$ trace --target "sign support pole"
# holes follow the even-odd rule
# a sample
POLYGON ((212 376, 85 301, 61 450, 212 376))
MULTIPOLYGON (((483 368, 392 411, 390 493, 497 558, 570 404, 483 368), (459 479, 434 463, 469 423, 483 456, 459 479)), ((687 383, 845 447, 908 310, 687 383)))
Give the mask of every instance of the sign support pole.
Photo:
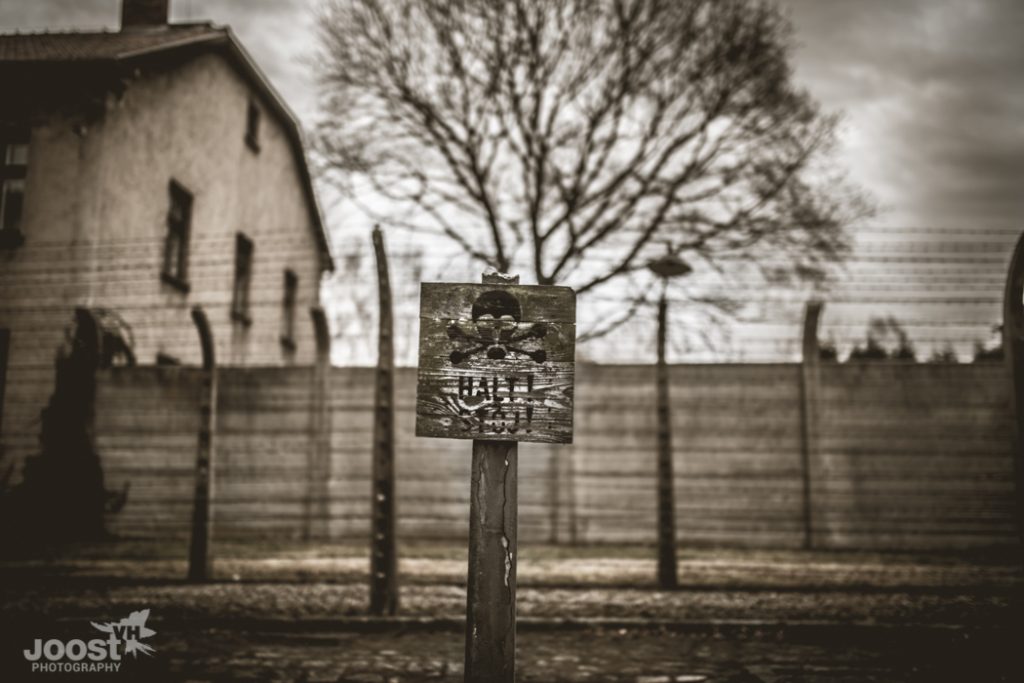
POLYGON ((417 437, 473 439, 471 476, 464 681, 468 683, 511 683, 515 681, 518 441, 557 444, 572 443, 574 382, 576 295, 569 287, 518 285, 518 276, 484 273, 481 284, 459 283, 421 283, 419 353, 417 384, 416 433, 417 437))
POLYGON ((517 514, 517 442, 476 440, 473 444, 470 516, 465 669, 465 682, 470 683, 513 683, 515 676, 517 514))
MULTIPOLYGON (((514 683, 515 676, 518 443, 513 441, 473 440, 468 562, 466 641, 464 679, 468 683, 514 683)), ((519 276, 507 277, 496 274, 485 274, 482 279, 483 284, 517 284, 519 276)))

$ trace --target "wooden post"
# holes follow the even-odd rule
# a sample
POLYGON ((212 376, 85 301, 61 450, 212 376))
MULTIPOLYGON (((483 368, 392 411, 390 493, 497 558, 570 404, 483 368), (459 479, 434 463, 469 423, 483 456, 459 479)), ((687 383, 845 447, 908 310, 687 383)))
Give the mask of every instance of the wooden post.
POLYGON ((329 538, 330 527, 329 523, 330 513, 329 498, 331 471, 330 437, 331 431, 331 414, 329 406, 330 362, 330 335, 325 313, 319 306, 310 309, 316 344, 316 351, 311 390, 310 448, 307 466, 307 484, 304 532, 305 541, 329 538))
POLYGON ((394 443, 394 394, 393 387, 394 373, 392 301, 386 254, 381 231, 378 225, 372 235, 376 258, 380 301, 379 322, 379 353, 376 374, 372 474, 371 568, 370 583, 370 613, 376 615, 395 614, 398 608, 397 559, 396 541, 394 443))
POLYGON ((670 590, 678 587, 676 548, 676 533, 674 491, 674 475, 671 433, 671 418, 668 368, 666 359, 667 313, 667 300, 664 290, 658 306, 657 359, 656 377, 657 391, 657 441, 658 445, 657 464, 658 584, 661 589, 670 590))
POLYGON ((818 457, 817 448, 817 432, 820 377, 820 353, 818 337, 819 322, 823 307, 823 303, 819 301, 810 301, 806 304, 803 330, 800 387, 802 505, 803 549, 813 549, 813 529, 812 466, 818 457))
POLYGON ((1002 333, 1004 357, 1010 384, 1010 397, 1014 426, 1013 458, 1016 484, 1015 493, 1018 533, 1024 547, 1024 234, 1018 240, 1011 261, 1005 289, 1002 333))
POLYGON ((465 681, 472 683, 511 683, 515 676, 517 513, 517 444, 521 441, 553 444, 572 443, 575 363, 575 292, 562 286, 519 286, 517 277, 491 273, 483 275, 482 284, 421 283, 416 435, 423 437, 473 439, 471 478, 465 666, 465 681))
POLYGON ((201 307, 195 306, 190 313, 199 335, 202 351, 203 374, 199 400, 200 417, 189 560, 188 581, 201 582, 209 580, 212 574, 212 559, 211 554, 213 486, 215 454, 215 434, 217 395, 217 378, 213 338, 208 320, 201 307))
MULTIPOLYGON (((465 662, 464 676, 466 683, 513 683, 515 677, 518 443, 514 441, 473 440, 468 560, 467 612, 465 662)), ((518 284, 518 276, 509 277, 496 274, 485 274, 482 279, 483 284, 518 284)))

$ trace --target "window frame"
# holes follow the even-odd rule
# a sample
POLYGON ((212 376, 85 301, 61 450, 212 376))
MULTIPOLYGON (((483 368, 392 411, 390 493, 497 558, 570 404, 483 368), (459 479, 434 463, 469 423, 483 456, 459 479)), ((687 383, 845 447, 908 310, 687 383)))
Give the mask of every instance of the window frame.
POLYGON ((280 339, 281 344, 287 352, 294 352, 296 348, 295 332, 298 304, 298 296, 299 278, 293 269, 287 268, 284 273, 282 308, 282 325, 280 339))
POLYGON ((31 129, 27 127, 5 126, 0 128, 0 248, 15 248, 24 243, 23 223, 31 138, 31 129), (7 225, 8 202, 12 201, 9 197, 16 195, 9 189, 16 185, 20 187, 20 191, 16 193, 18 205, 13 227, 7 225), (23 148, 23 158, 18 159, 11 158, 11 150, 15 148, 23 148))
POLYGON ((236 232, 232 291, 231 316, 232 320, 247 326, 252 325, 251 308, 251 293, 255 245, 252 239, 241 232, 236 232))
POLYGON ((262 120, 262 112, 255 99, 249 98, 246 111, 246 126, 244 138, 247 147, 255 153, 258 154, 261 148, 259 139, 262 120))
POLYGON ((166 220, 166 230, 161 277, 163 282, 184 293, 188 293, 190 289, 188 278, 189 245, 192 228, 192 220, 194 201, 194 195, 180 183, 171 178, 168 186, 169 202, 166 220), (180 207, 182 209, 180 217, 175 210, 180 207))

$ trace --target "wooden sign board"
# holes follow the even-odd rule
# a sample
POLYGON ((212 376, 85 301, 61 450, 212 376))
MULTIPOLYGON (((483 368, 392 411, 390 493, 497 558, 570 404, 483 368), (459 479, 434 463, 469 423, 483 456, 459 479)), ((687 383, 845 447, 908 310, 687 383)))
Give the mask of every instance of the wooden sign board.
POLYGON ((562 443, 572 443, 575 333, 575 291, 566 287, 493 284, 422 283, 421 293, 416 436, 486 440, 562 443))

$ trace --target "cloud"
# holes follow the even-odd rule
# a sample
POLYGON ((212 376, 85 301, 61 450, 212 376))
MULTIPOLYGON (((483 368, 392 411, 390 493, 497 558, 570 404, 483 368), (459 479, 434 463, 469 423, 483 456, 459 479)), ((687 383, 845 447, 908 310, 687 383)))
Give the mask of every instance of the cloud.
MULTIPOLYGON (((315 107, 315 85, 309 68, 301 62, 312 51, 313 12, 318 0, 174 0, 170 0, 170 19, 175 22, 210 21, 216 24, 230 26, 263 71, 300 118, 308 122, 312 117, 315 107)), ((0 3, 0 31, 79 30, 118 29, 120 21, 120 0, 23 0, 0 3)))
POLYGON ((7 32, 15 30, 71 29, 88 30, 117 27, 120 15, 120 3, 116 0, 22 0, 0 4, 0 30, 7 32))
POLYGON ((978 226, 996 227, 1019 226, 1024 210, 1024 51, 1018 30, 1024 23, 1024 4, 1011 0, 925 0, 838 2, 823 3, 813 0, 785 0, 800 44, 795 54, 797 76, 828 108, 845 109, 848 130, 842 155, 857 179, 892 209, 880 221, 912 221, 920 225, 957 227, 978 226))
MULTIPOLYGON (((794 54, 797 78, 829 109, 846 112, 839 160, 850 168, 853 179, 869 190, 888 211, 877 220, 892 224, 1017 226, 1024 215, 1024 45, 1018 31, 1024 24, 1024 4, 1016 0, 859 0, 855 2, 822 2, 818 0, 782 0, 795 25, 797 48, 794 54)), ((179 21, 209 20, 230 26, 301 119, 311 124, 316 108, 315 81, 308 63, 315 45, 313 12, 318 0, 171 0, 172 19, 179 21)), ((0 29, 117 28, 120 7, 118 0, 35 0, 0 5, 0 29)))
POLYGON ((172 0, 172 21, 195 21, 210 20, 218 24, 229 25, 289 105, 304 122, 310 123, 315 109, 315 83, 309 67, 302 62, 311 54, 314 29, 313 15, 317 0, 248 0, 243 3, 236 0, 206 0, 202 1, 172 0))

